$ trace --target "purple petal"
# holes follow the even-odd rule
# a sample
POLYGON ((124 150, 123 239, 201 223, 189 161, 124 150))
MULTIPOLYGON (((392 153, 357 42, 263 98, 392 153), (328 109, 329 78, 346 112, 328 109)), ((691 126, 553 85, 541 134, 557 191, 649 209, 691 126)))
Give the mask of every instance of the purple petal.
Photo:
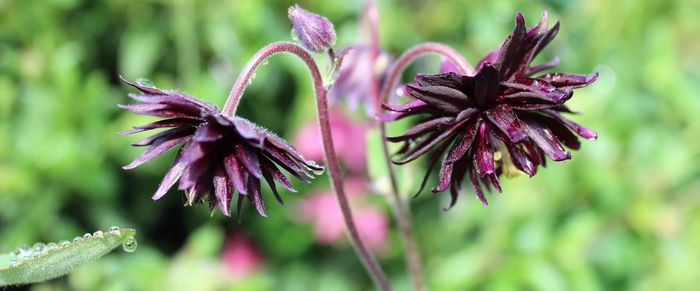
POLYGON ((262 148, 264 141, 264 135, 262 129, 247 120, 242 118, 236 117, 233 122, 237 132, 244 138, 251 142, 254 147, 262 148))
POLYGON ((232 196, 232 187, 231 183, 225 171, 222 167, 217 167, 217 168, 214 174, 213 181, 214 190, 217 202, 222 213, 227 216, 230 216, 230 204, 232 196))
POLYGON ((243 164, 250 174, 252 174, 255 178, 260 179, 262 175, 258 158, 258 152, 248 148, 247 146, 241 145, 235 145, 235 152, 238 158, 243 164))
POLYGON ((243 195, 247 195, 248 191, 246 185, 246 178, 244 172, 243 166, 239 162, 234 155, 230 154, 224 157, 224 167, 226 172, 234 186, 239 193, 243 195))
POLYGON ((493 66, 487 63, 475 76, 473 80, 474 84, 474 96, 478 108, 486 108, 495 103, 499 92, 499 71, 493 66))
POLYGON ((392 142, 398 142, 414 138, 430 132, 430 131, 439 130, 446 127, 451 124, 454 119, 453 117, 442 117, 440 118, 431 119, 429 120, 418 124, 405 132, 402 135, 394 137, 387 137, 386 140, 392 142))
POLYGON ((494 159, 493 152, 490 145, 487 130, 487 123, 481 123, 479 127, 478 134, 478 138, 476 142, 474 156, 474 166, 478 171, 481 177, 491 174, 495 172, 494 163, 494 159))
POLYGON ((164 196, 167 192, 178 180, 182 175, 184 168, 184 164, 180 161, 181 157, 181 150, 175 158, 171 167, 168 171, 164 176, 156 192, 152 197, 153 200, 157 200, 164 196))
MULTIPOLYGON (((462 88, 464 85, 465 78, 460 74, 456 72, 446 72, 448 73, 432 74, 417 74, 415 78, 415 82, 420 86, 424 87, 433 86, 443 86, 458 89, 462 88)), ((416 84, 407 84, 410 86, 417 87, 416 84)))
POLYGON ((155 129, 160 128, 174 127, 187 126, 194 126, 201 121, 193 119, 185 118, 172 118, 170 119, 161 120, 144 125, 140 126, 136 126, 132 129, 120 132, 118 133, 121 135, 128 135, 136 133, 155 129))
POLYGON ((476 195, 483 204, 484 206, 488 206, 488 202, 485 196, 484 196, 482 188, 476 174, 475 170, 473 168, 469 170, 469 177, 472 185, 475 191, 476 195))
POLYGON ((521 61, 519 56, 522 45, 523 37, 524 39, 526 33, 525 20, 522 12, 517 12, 515 19, 516 23, 513 31, 502 45, 500 51, 499 56, 495 64, 495 68, 500 72, 503 79, 509 79, 512 74, 517 68, 517 64, 521 61))
POLYGON ((133 146, 147 146, 153 144, 156 140, 163 139, 171 137, 178 137, 184 135, 190 135, 194 133, 194 128, 188 127, 178 127, 163 131, 148 137, 142 140, 130 144, 133 146))
POLYGON ((481 121, 482 120, 478 119, 473 123, 468 124, 465 128, 464 135, 459 138, 454 144, 450 151, 446 157, 447 163, 452 163, 456 162, 461 159, 470 148, 475 137, 477 132, 477 130, 480 126, 481 121))
POLYGON ((597 133, 594 131, 582 125, 576 123, 565 117, 556 111, 552 110, 545 110, 544 112, 550 116, 560 121, 573 130, 580 136, 584 138, 589 140, 593 140, 597 139, 597 133))
POLYGON ((582 75, 559 73, 553 73, 538 77, 540 79, 550 83, 554 86, 559 87, 567 87, 578 88, 585 87, 591 84, 596 81, 599 75, 597 72, 587 75, 582 75))
POLYGON ((272 162, 267 159, 261 159, 260 161, 263 170, 263 174, 268 174, 272 176, 276 180, 279 182, 287 189, 291 192, 297 192, 293 187, 289 180, 286 177, 272 162))
POLYGON ((405 152, 401 159, 397 161, 391 161, 395 164, 401 165, 412 161, 418 158, 430 150, 436 145, 452 136, 455 130, 461 127, 467 120, 459 122, 442 131, 441 133, 435 133, 429 136, 421 141, 405 152))
POLYGON ((178 134, 174 134, 165 136, 155 139, 150 147, 143 153, 137 157, 129 164, 123 167, 124 170, 132 169, 146 162, 168 150, 173 147, 179 144, 187 141, 191 137, 185 132, 181 132, 178 134))
POLYGON ((530 76, 537 73, 545 70, 550 69, 558 65, 560 61, 561 60, 557 57, 554 58, 548 62, 544 63, 534 66, 529 67, 527 70, 526 75, 530 76))
POLYGON ((546 155, 554 161, 559 161, 566 160, 571 158, 571 154, 565 150, 557 138, 552 133, 549 129, 543 127, 536 122, 526 122, 528 123, 523 123, 526 130, 531 139, 543 152, 546 155))
POLYGON ((441 86, 421 87, 407 86, 407 91, 411 97, 424 101, 429 106, 438 110, 453 113, 457 113, 461 111, 459 104, 466 104, 467 100, 467 96, 463 93, 457 90, 450 88, 441 86))
POLYGON ((505 105, 498 105, 487 111, 486 110, 486 115, 489 120, 504 133, 508 136, 509 140, 514 143, 518 143, 527 137, 527 136, 522 127, 515 113, 512 109, 505 105))
POLYGON ((382 107, 387 110, 397 112, 413 112, 419 110, 425 110, 427 107, 427 103, 421 100, 414 100, 400 105, 396 105, 382 104, 382 107))
POLYGON ((251 191, 251 195, 253 203, 254 204, 256 209, 261 216, 266 217, 264 202, 261 195, 260 190, 260 180, 252 178, 248 180, 248 186, 251 191))
POLYGON ((278 191, 275 183, 274 178, 271 173, 270 173, 266 171, 262 173, 266 181, 278 202, 283 205, 284 203, 278 191))
POLYGON ((537 170, 536 166, 528 157, 525 152, 516 145, 509 143, 505 143, 514 166, 518 169, 526 174, 531 177, 535 175, 537 170))
POLYGON ((224 133, 222 131, 216 123, 205 122, 205 123, 200 124, 197 128, 193 137, 193 140, 200 142, 210 142, 218 140, 222 138, 224 133))

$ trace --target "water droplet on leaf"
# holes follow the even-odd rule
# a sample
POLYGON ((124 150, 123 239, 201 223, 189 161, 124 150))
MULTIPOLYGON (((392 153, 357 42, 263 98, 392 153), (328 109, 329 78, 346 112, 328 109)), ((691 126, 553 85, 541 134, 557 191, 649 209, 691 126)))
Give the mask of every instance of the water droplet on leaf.
POLYGON ((127 238, 122 245, 123 250, 128 253, 131 253, 135 251, 137 247, 138 244, 136 240, 132 235, 131 237, 127 238))
POLYGON ((58 248, 57 244, 53 243, 49 243, 48 245, 47 243, 46 250, 47 252, 50 251, 54 250, 58 248))
POLYGON ((44 252, 46 245, 43 243, 39 242, 35 244, 34 244, 33 248, 33 252, 36 253, 40 253, 44 252))
POLYGON ((20 246, 16 252, 16 257, 23 259, 31 256, 32 252, 32 249, 29 247, 25 245, 24 246, 20 246))
POLYGON ((112 226, 109 228, 109 232, 116 233, 117 235, 120 231, 120 228, 117 226, 112 226))
POLYGON ((91 238, 92 236, 92 234, 90 233, 85 233, 83 236, 83 238, 91 238))
POLYGON ((97 232, 96 230, 93 234, 94 237, 99 237, 99 238, 103 237, 103 232, 99 230, 97 232))
POLYGON ((145 87, 153 88, 155 87, 151 81, 147 79, 143 78, 141 78, 136 80, 136 84, 145 87))
POLYGON ((84 238, 80 236, 76 236, 73 240, 73 242, 78 242, 82 240, 84 238))
POLYGON ((70 244, 69 242, 64 240, 65 241, 61 241, 59 244, 61 248, 63 248, 69 246, 70 244))

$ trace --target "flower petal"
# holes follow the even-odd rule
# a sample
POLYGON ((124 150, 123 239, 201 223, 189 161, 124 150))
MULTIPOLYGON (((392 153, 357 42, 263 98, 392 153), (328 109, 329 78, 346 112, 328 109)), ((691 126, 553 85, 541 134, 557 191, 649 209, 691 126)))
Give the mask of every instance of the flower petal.
POLYGON ((490 105, 495 103, 499 92, 499 85, 500 81, 499 76, 499 71, 493 66, 487 63, 475 76, 473 80, 475 102, 477 107, 482 108, 488 108, 490 105))
POLYGON ((521 61, 520 50, 522 46, 522 42, 525 36, 526 32, 525 20, 523 14, 519 11, 516 15, 515 19, 516 23, 513 31, 501 46, 498 58, 494 65, 500 73, 500 76, 504 79, 509 79, 512 73, 514 73, 517 68, 517 64, 521 61))
POLYGON ((237 157, 242 163, 251 175, 252 174, 255 178, 260 179, 262 175, 258 158, 258 152, 251 149, 244 145, 238 144, 235 147, 235 153, 237 157))
POLYGON ((494 163, 494 156, 490 144, 487 129, 487 123, 481 123, 479 127, 478 134, 478 139, 476 140, 474 156, 474 166, 478 171, 481 177, 491 174, 495 172, 494 163))
POLYGON ((594 73, 587 75, 581 75, 560 73, 556 73, 548 74, 538 77, 538 78, 558 87, 567 87, 578 88, 585 87, 591 84, 596 81, 599 75, 596 71, 594 73))
POLYGON ((571 154, 563 148, 558 139, 554 136, 550 130, 542 126, 534 120, 529 122, 523 123, 527 132, 531 139, 543 152, 547 156, 555 161, 559 161, 566 160, 571 158, 571 154))
POLYGON ((248 180, 248 186, 251 191, 251 195, 250 196, 256 209, 261 216, 266 217, 264 201, 262 198, 260 191, 260 180, 252 178, 248 180))
POLYGON ((158 138, 153 141, 151 146, 143 153, 135 158, 131 163, 121 168, 126 170, 131 169, 137 167, 177 145, 185 142, 190 139, 189 134, 185 131, 174 134, 162 136, 158 138))
POLYGON ((475 168, 471 168, 469 171, 469 177, 472 185, 475 191, 476 196, 477 196, 484 206, 488 206, 488 202, 484 194, 482 188, 476 174, 475 168))
POLYGON ((195 119, 185 118, 173 118, 169 119, 161 120, 144 125, 132 127, 134 128, 129 130, 119 132, 120 135, 128 135, 136 133, 155 129, 160 128, 174 127, 187 126, 196 126, 200 121, 195 119))
POLYGON ((170 168, 163 178, 158 188, 152 197, 153 200, 157 200, 164 196, 167 192, 178 180, 182 175, 184 169, 184 165, 181 161, 181 156, 182 150, 180 150, 176 156, 170 168))
POLYGON ((387 137, 386 140, 390 142, 398 142, 403 141, 417 137, 435 130, 440 130, 443 128, 448 126, 454 119, 453 117, 444 117, 432 119, 418 124, 405 132, 401 135, 393 137, 387 137))
POLYGON ((244 168, 232 153, 224 157, 224 168, 230 180, 238 192, 243 195, 247 195, 248 193, 246 178, 244 171, 244 168))
POLYGON ((421 100, 428 104, 429 106, 438 110, 450 113, 457 113, 461 111, 459 104, 466 104, 467 96, 460 91, 450 88, 442 86, 418 87, 408 85, 406 88, 411 97, 421 100))
POLYGON ((487 111, 486 112, 486 117, 507 136, 511 142, 516 143, 520 142, 527 137, 518 118, 515 113, 512 109, 505 105, 498 105, 487 111))
POLYGON ((552 110, 546 110, 543 112, 560 121, 573 130, 580 136, 589 140, 593 140, 597 139, 597 133, 594 131, 584 126, 574 122, 560 114, 559 112, 552 110))
POLYGON ((227 216, 230 216, 230 206, 232 195, 232 188, 233 186, 222 165, 221 167, 216 168, 213 179, 213 183, 216 200, 222 213, 227 216))
POLYGON ((504 143, 506 146, 512 162, 515 167, 526 174, 531 177, 535 175, 537 170, 536 166, 528 157, 525 152, 516 145, 509 143, 504 143))

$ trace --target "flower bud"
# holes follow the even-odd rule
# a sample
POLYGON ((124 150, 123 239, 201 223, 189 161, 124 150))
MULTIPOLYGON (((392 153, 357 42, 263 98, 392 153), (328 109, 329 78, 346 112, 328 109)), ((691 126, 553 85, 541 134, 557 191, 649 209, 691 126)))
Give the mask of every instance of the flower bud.
POLYGON ((320 53, 332 48, 336 40, 336 34, 332 23, 326 18, 322 16, 305 10, 297 4, 288 8, 288 16, 292 23, 292 32, 300 44, 305 48, 313 52, 320 53))

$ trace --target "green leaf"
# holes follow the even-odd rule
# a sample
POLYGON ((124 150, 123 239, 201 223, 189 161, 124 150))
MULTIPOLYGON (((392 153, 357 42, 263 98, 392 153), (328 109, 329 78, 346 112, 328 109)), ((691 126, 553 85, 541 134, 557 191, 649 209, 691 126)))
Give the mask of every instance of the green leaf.
POLYGON ((72 242, 65 241, 58 244, 51 243, 47 245, 37 244, 32 251, 28 252, 26 256, 18 251, 11 254, 0 254, 0 287, 14 285, 20 285, 41 282, 62 276, 81 266, 98 259, 121 245, 128 252, 134 252, 137 243, 133 237, 137 231, 129 228, 115 229, 105 232, 98 231, 93 235, 76 239, 72 242))

